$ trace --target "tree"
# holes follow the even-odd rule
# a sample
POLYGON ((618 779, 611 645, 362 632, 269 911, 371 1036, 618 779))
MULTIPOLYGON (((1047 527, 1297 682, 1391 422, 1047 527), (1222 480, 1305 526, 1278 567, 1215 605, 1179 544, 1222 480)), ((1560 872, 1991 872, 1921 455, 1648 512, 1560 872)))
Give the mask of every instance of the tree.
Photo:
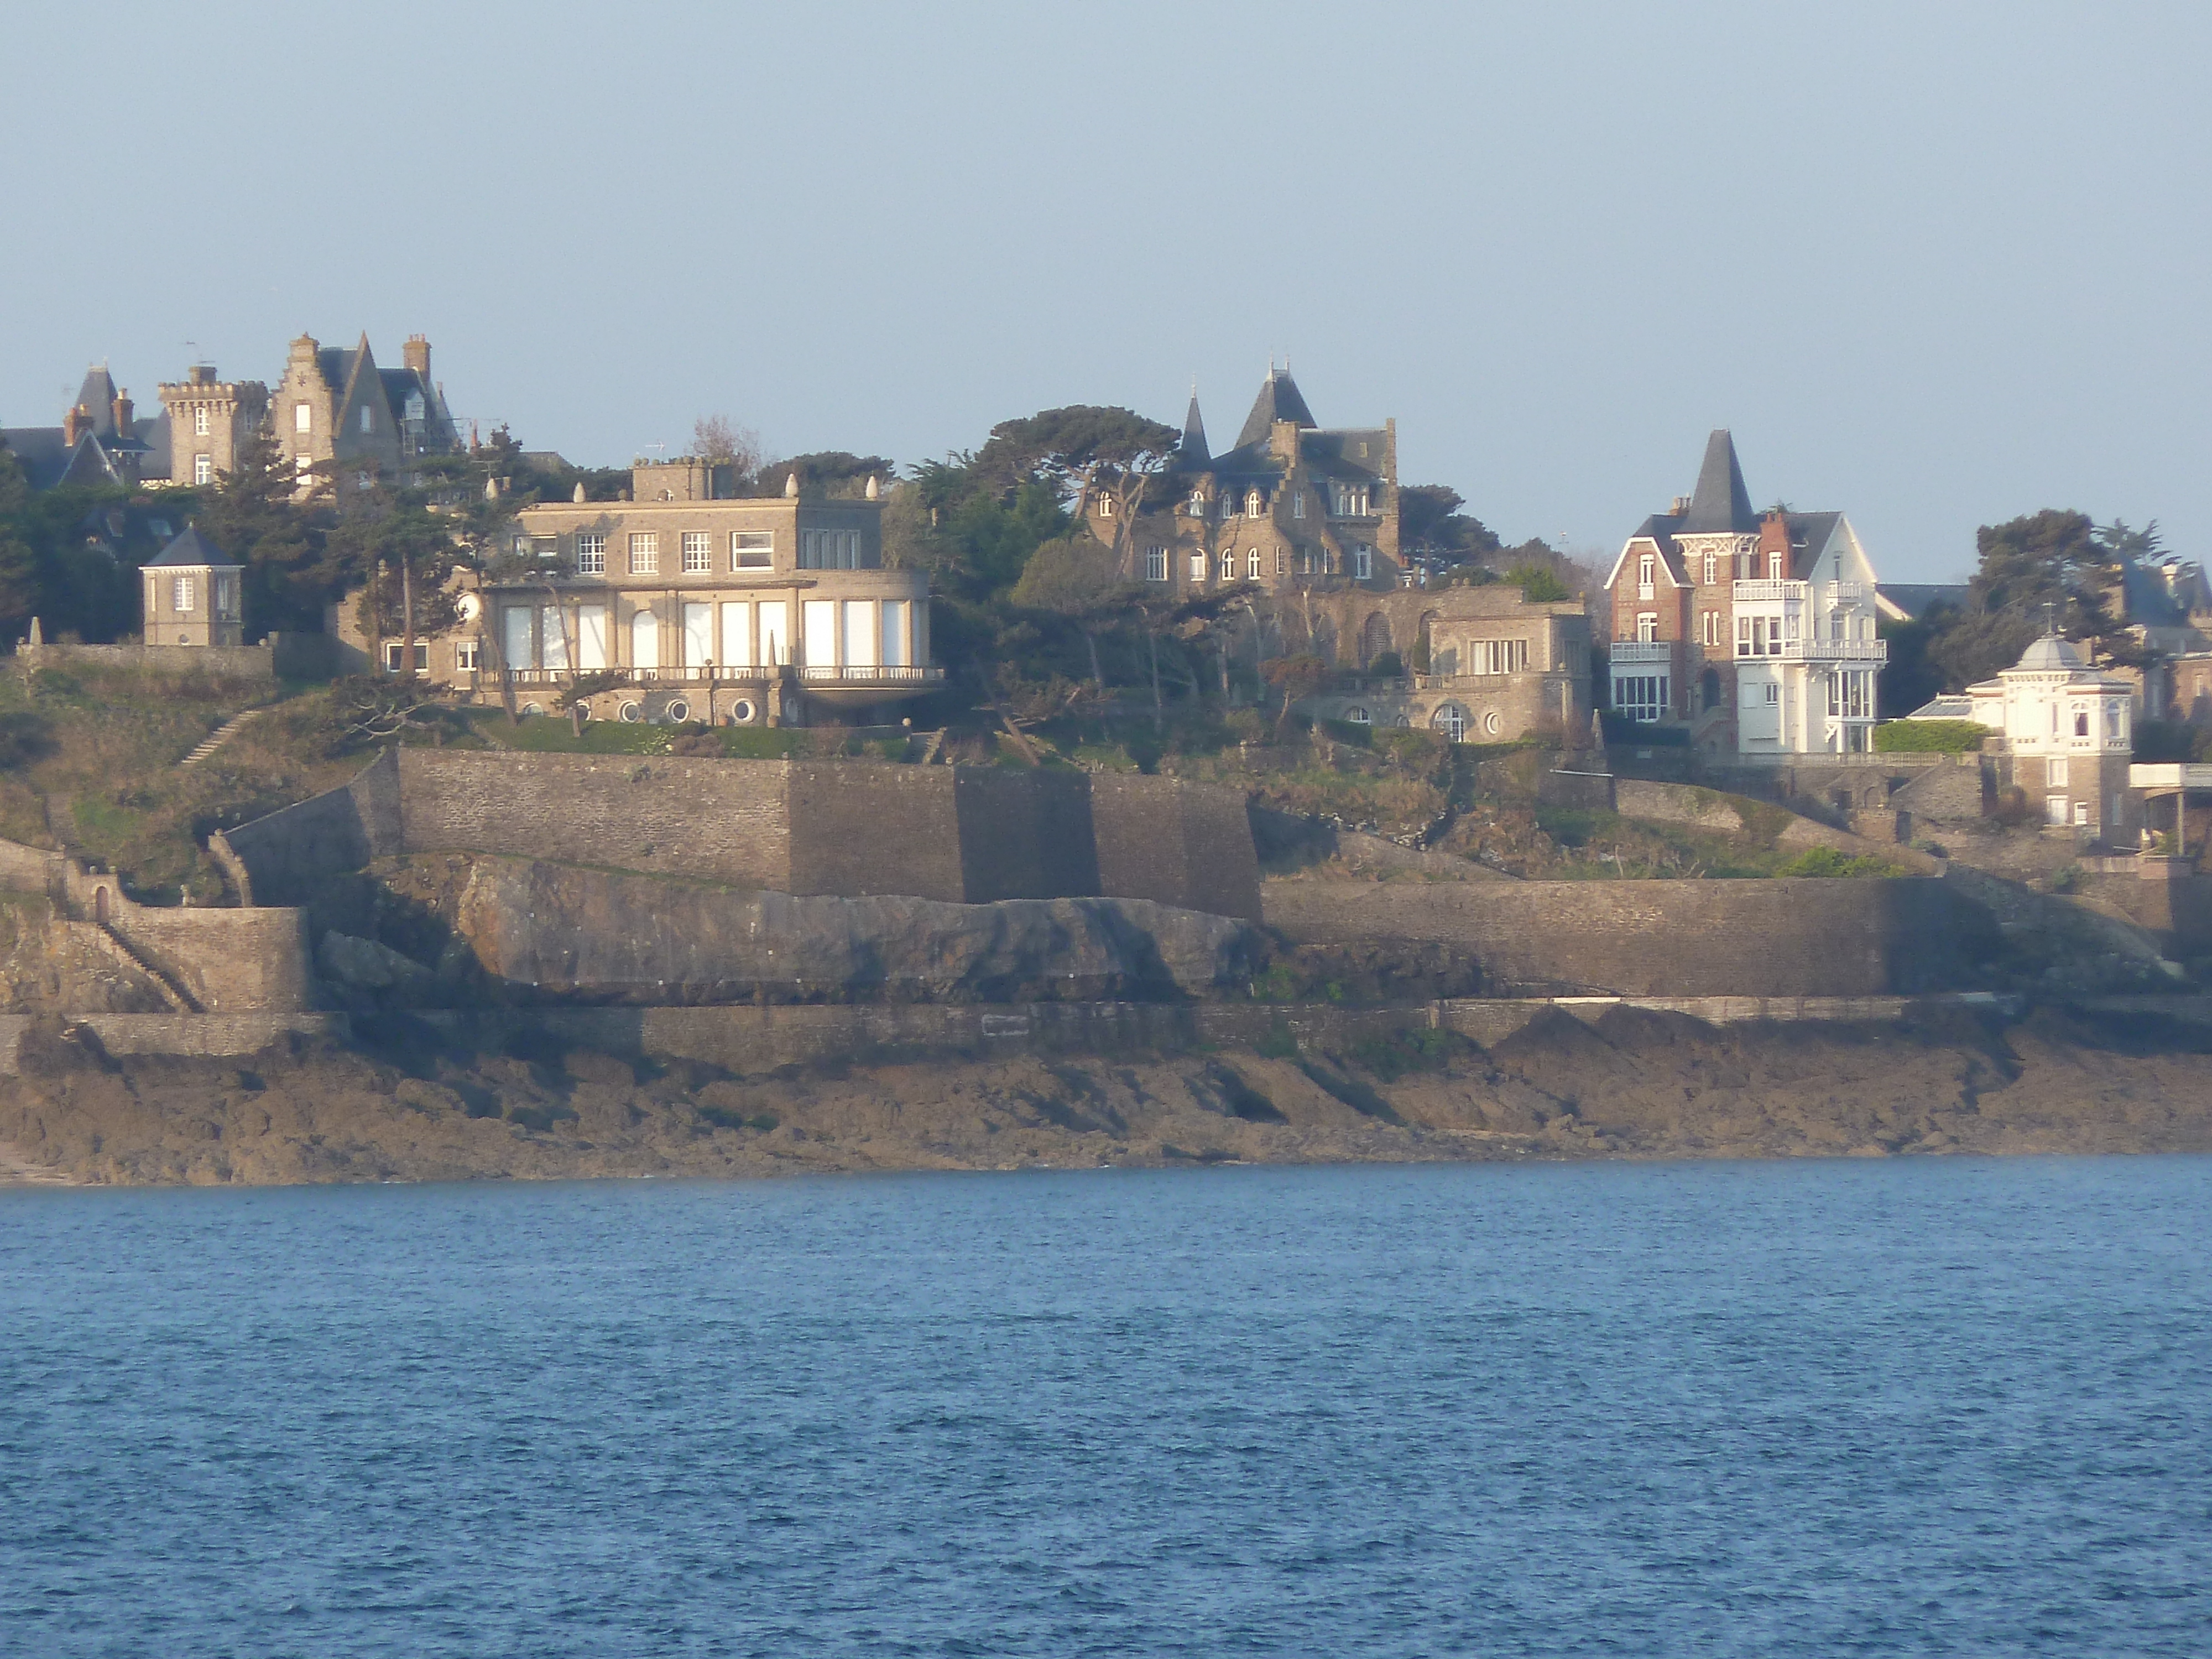
POLYGON ((692 442, 687 453, 712 465, 730 466, 736 479, 736 486, 741 492, 749 487, 761 472, 765 455, 758 432, 737 423, 723 414, 700 416, 695 422, 692 442))
POLYGON ((1449 565, 1482 558, 1500 550, 1502 540, 1474 517, 1458 512, 1465 499, 1456 491, 1443 485, 1407 485, 1398 489, 1401 546, 1406 552, 1429 555, 1449 565))
POLYGON ((27 480, 14 454, 0 442, 0 623, 4 623, 8 638, 19 637, 37 602, 37 568, 34 551, 24 535, 30 492, 27 480))
POLYGON ((860 497, 870 477, 886 483, 896 475, 896 464, 885 456, 864 456, 842 451, 811 453, 783 459, 763 462, 759 467, 755 493, 765 495, 782 495, 788 479, 795 475, 803 495, 851 498, 860 497))
POLYGON ((2087 516, 2075 511, 2048 509, 1977 531, 1979 561, 1964 608, 1928 645, 1927 658, 1941 669, 1948 689, 1956 691, 2011 666, 2032 641, 2049 626, 2073 639, 2090 641, 2095 654, 2110 662, 2139 661, 2142 653, 2107 611, 2102 576, 2107 556, 2087 516))
POLYGON ((1094 691, 1103 696, 1104 688, 1097 642, 1099 628, 1126 614, 1133 599, 1131 585, 1120 580, 1112 550, 1089 537, 1078 536, 1044 542, 1030 556, 1010 596, 1014 604, 1067 617, 1082 631, 1088 648, 1094 691))
POLYGON ((1073 405, 998 424, 974 460, 971 469, 987 487, 1001 484, 1010 493, 1025 482, 1038 481, 1054 488, 1077 521, 1088 521, 1099 502, 1107 507, 1101 521, 1117 574, 1125 580, 1134 577, 1131 527, 1154 483, 1170 471, 1181 439, 1177 429, 1116 406, 1073 405))
POLYGON ((275 434, 265 424, 252 430, 240 445, 235 466, 221 476, 201 500, 196 523, 204 538, 244 564, 244 618, 249 638, 274 629, 320 629, 325 605, 340 592, 340 584, 327 561, 329 533, 334 520, 326 477, 309 473, 307 491, 301 493, 301 475, 284 465, 275 434))
POLYGON ((1296 702, 1316 692, 1326 678, 1327 666, 1321 657, 1309 652, 1273 659, 1261 668, 1262 679, 1275 688, 1283 700, 1275 732, 1279 741, 1296 702))

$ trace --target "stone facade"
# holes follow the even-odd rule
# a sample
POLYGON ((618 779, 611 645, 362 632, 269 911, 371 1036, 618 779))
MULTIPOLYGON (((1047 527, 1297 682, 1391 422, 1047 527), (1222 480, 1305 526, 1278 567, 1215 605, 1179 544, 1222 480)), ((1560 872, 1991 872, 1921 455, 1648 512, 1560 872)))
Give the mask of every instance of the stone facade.
POLYGON ((172 483, 206 487, 236 468, 243 444, 265 422, 269 404, 268 387, 258 381, 222 381, 211 364, 191 365, 184 382, 161 384, 158 393, 167 417, 170 443, 169 477, 172 483))
POLYGON ((1591 657, 1589 619, 1581 602, 1530 603, 1516 586, 1495 585, 1401 590, 1382 594, 1353 588, 1313 597, 1315 647, 1337 665, 1367 670, 1385 655, 1397 655, 1405 672, 1309 699, 1302 707, 1321 718, 1382 726, 1415 726, 1439 731, 1455 742, 1505 742, 1540 731, 1578 735, 1589 723, 1591 657))
POLYGON ((243 646, 242 599, 243 565, 230 560, 189 527, 143 568, 144 643, 150 647, 185 647, 236 650, 243 646))
POLYGON ((2039 804, 2046 824, 2079 829, 2106 841, 2138 833, 2143 823, 2141 805, 2130 792, 2134 686, 2129 680, 2093 668, 2073 644, 2053 635, 2036 641, 2013 668, 1968 689, 1969 718, 1997 735, 1984 746, 1997 757, 2007 781, 2039 804))
POLYGON ((335 497, 342 506, 380 487, 409 479, 408 462, 421 455, 453 453, 459 441, 441 388, 431 378, 429 344, 422 336, 410 337, 404 349, 404 368, 392 371, 378 368, 365 333, 352 350, 323 347, 313 337, 303 335, 291 343, 284 374, 270 398, 270 412, 281 454, 303 481, 318 470, 328 475, 335 497))
POLYGON ((1176 467, 1158 481, 1133 524, 1117 538, 1119 501, 1095 496, 1080 504, 1087 527, 1102 541, 1123 545, 1129 578, 1175 601, 1252 583, 1268 592, 1350 586, 1381 592, 1399 586, 1401 572, 1395 420, 1375 428, 1326 429, 1317 427, 1289 373, 1271 368, 1231 451, 1211 455, 1194 396, 1176 467))
POLYGON ((1454 945, 1480 963, 1490 994, 1601 993, 1676 997, 1754 994, 1778 997, 1910 994, 1972 986, 1979 963, 2000 949, 1996 927, 1986 913, 1937 878, 1890 879, 1646 880, 1455 884, 1369 884, 1278 880, 1264 884, 1263 921, 1299 943, 1343 944, 1382 939, 1454 945))
POLYGON ((1607 581, 1610 706, 1637 721, 1688 725, 1701 752, 1756 757, 1869 752, 1887 643, 1878 638, 1875 571, 1842 513, 1753 512, 1729 432, 1711 434, 1695 493, 1647 520, 1627 540, 1607 581))
POLYGON ((845 763, 753 762, 548 755, 498 755, 412 749, 389 752, 349 785, 211 838, 211 848, 251 903, 307 902, 326 878, 384 856, 449 850, 496 854, 705 879, 781 892, 855 897, 893 894, 971 904, 1007 898, 1131 897, 1249 920, 1260 908, 1257 864, 1242 794, 1162 777, 845 763))
MULTIPOLYGON (((881 567, 881 500, 782 496, 726 498, 715 470, 701 462, 639 463, 629 501, 531 505, 518 513, 506 551, 481 583, 463 577, 462 624, 445 635, 417 640, 416 672, 486 704, 513 696, 520 712, 548 714, 577 676, 620 672, 629 684, 586 699, 591 718, 747 724, 800 724, 808 710, 880 708, 937 689, 944 672, 932 665, 927 575, 881 567)), ((365 639, 349 602, 331 623, 355 650, 396 672, 403 641, 365 639)))

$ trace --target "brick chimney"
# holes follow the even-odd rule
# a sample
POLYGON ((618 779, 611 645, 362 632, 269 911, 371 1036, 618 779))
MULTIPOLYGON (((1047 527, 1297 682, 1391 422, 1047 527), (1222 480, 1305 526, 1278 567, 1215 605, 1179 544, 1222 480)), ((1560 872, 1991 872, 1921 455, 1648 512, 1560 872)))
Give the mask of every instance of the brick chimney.
POLYGON ((63 428, 65 447, 74 450, 92 424, 91 416, 83 404, 74 406, 65 416, 63 428))
POLYGON ((424 335, 416 334, 407 337, 403 349, 403 360, 404 367, 414 374, 427 387, 430 380, 430 345, 424 335))
POLYGON ((115 399, 112 407, 113 423, 118 436, 127 439, 133 435, 133 404, 125 387, 115 399))

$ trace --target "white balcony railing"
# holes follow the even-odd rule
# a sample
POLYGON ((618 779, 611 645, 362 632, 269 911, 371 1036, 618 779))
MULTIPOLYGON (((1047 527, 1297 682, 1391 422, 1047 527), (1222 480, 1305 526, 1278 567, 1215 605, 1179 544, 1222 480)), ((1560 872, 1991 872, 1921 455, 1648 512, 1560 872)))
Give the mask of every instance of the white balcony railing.
POLYGON ((1667 664, 1672 661, 1674 647, 1672 641, 1616 641, 1608 647, 1611 662, 1616 665, 1626 664, 1667 664))
POLYGON ((1783 650, 1783 659, 1811 662, 1886 663, 1889 653, 1887 641, 1820 641, 1806 640, 1785 641, 1783 650))
POLYGON ((849 665, 840 667, 804 667, 799 671, 801 682, 809 684, 888 684, 916 685, 942 682, 945 670, 938 666, 905 666, 849 665))
POLYGON ((1736 603, 1795 600, 1802 602, 1807 598, 1808 584, 1802 581, 1765 579, 1737 580, 1733 585, 1733 598, 1736 603))
POLYGON ((1854 581, 1836 580, 1826 584, 1826 592, 1827 601, 1831 605, 1860 604, 1872 597, 1871 590, 1867 585, 1854 581))

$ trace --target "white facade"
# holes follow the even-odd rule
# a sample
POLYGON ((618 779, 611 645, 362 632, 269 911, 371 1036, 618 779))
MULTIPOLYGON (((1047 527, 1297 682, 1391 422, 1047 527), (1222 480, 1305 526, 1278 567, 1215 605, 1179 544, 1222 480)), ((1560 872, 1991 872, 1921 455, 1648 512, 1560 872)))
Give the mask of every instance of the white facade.
POLYGON ((2040 803, 2041 817, 2048 825, 2093 830, 2110 836, 2132 829, 2138 817, 2126 795, 2132 750, 2132 684, 2090 666, 2074 644, 2047 635, 2031 645, 2015 666, 1967 689, 1970 718, 1998 735, 2001 751, 2010 756, 2013 781, 2040 803))
MULTIPOLYGON (((1766 574, 1734 581, 1732 600, 1738 751, 1751 754, 1867 753, 1876 718, 1877 679, 1887 655, 1887 643, 1876 636, 1875 572, 1845 517, 1835 514, 1822 546, 1794 550, 1791 561, 1803 579, 1766 574)), ((1778 552, 1768 556, 1778 572, 1784 563, 1778 552)))

